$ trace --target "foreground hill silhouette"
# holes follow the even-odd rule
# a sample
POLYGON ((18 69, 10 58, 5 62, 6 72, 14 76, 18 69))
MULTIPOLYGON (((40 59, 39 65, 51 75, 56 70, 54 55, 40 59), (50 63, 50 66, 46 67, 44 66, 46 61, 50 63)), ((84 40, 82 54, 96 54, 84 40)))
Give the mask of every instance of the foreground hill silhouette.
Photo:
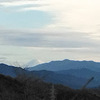
MULTIPOLYGON (((30 78, 25 76, 21 76, 14 78, 13 78, 6 76, 0 74, 0 100, 51 100, 52 84, 48 83, 46 83, 36 78, 32 78, 32 77, 30 78)), ((67 87, 60 85, 54 85, 54 87, 55 93, 54 93, 56 100, 100 100, 99 93, 100 95, 100 91, 99 89, 91 90, 74 90, 68 87, 67 87)))

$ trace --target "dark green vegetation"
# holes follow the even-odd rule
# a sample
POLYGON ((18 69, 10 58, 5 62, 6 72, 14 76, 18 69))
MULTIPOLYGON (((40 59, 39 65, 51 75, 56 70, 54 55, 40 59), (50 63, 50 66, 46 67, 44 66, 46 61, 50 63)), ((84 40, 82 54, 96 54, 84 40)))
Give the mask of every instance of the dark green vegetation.
POLYGON ((56 98, 55 100, 100 100, 99 94, 100 96, 100 90, 98 89, 94 89, 88 90, 90 89, 84 90, 75 90, 68 87, 67 87, 60 85, 54 85, 54 88, 52 88, 52 84, 48 83, 46 83, 37 78, 33 77, 31 77, 31 78, 24 75, 23 76, 19 76, 15 78, 10 78, 12 77, 1 75, 0 73, 0 100, 53 100, 55 99, 51 99, 52 97, 52 95, 56 98), (54 95, 53 92, 52 91, 54 91, 54 95))
MULTIPOLYGON (((26 70, 19 67, 12 66, 3 64, 0 64, 0 100, 100 100, 100 87, 97 86, 100 86, 100 80, 99 78, 100 74, 100 70, 99 63, 91 62, 90 60, 89 62, 83 61, 81 62, 65 60, 63 61, 51 62, 51 63, 39 65, 41 70, 31 70, 26 69, 26 70), (87 83, 88 83, 90 78, 92 78, 93 76, 94 80, 87 85, 84 84, 87 83), (91 89, 85 89, 81 87, 83 86, 87 86, 87 88, 93 88, 91 89), (97 88, 93 89, 95 88, 93 87, 99 87, 97 88), (63 84, 63 85, 59 85, 59 84, 63 84), (66 86, 63 86, 64 84, 66 86), (71 89, 73 88, 76 88, 74 89, 71 89), (70 88, 68 87, 72 87, 70 88), (81 88, 83 89, 80 89, 81 88)), ((38 69, 38 65, 37 68, 38 69)))

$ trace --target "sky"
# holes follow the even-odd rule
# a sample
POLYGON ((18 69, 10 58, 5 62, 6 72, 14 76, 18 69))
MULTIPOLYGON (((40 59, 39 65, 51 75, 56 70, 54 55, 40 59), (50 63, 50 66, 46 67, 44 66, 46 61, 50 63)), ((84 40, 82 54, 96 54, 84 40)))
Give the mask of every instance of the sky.
POLYGON ((18 64, 18 63, 22 65, 32 60, 38 60, 42 63, 47 62, 54 60, 72 59, 73 60, 92 60, 98 62, 100 61, 100 0, 0 0, 0 62, 15 65, 13 64, 18 64))

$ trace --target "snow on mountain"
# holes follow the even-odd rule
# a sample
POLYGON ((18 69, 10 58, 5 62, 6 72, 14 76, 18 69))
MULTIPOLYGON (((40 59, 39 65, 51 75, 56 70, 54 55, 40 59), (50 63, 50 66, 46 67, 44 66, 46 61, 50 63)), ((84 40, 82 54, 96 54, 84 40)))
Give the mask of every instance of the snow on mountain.
POLYGON ((31 67, 33 67, 40 64, 45 63, 43 61, 36 59, 34 59, 28 62, 28 63, 24 65, 24 68, 27 69, 31 67))

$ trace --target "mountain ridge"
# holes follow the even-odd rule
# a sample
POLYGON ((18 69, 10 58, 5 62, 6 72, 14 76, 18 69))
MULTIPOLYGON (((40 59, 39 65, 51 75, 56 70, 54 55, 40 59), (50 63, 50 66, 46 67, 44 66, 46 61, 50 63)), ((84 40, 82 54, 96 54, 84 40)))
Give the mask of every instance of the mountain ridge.
MULTIPOLYGON (((84 68, 80 69, 82 68, 78 69, 80 68, 76 69, 68 69, 66 73, 66 70, 55 71, 54 69, 54 71, 50 70, 35 70, 31 71, 17 67, 11 66, 4 64, 0 64, 0 73, 8 76, 15 77, 17 76, 15 75, 28 75, 33 76, 35 75, 39 77, 40 78, 44 78, 42 77, 46 76, 44 80, 44 81, 53 83, 57 84, 61 84, 74 88, 79 88, 83 85, 81 84, 85 84, 85 82, 90 78, 95 76, 92 76, 96 74, 95 73, 97 74, 98 78, 98 80, 93 80, 93 82, 88 86, 91 87, 95 87, 99 86, 100 80, 99 78, 100 74, 98 74, 99 72, 92 71, 89 69, 84 68), (79 71, 80 73, 80 74, 78 73, 79 71), (86 76, 84 77, 81 76, 86 76), (81 71, 82 69, 82 73, 81 71)), ((61 69, 64 69, 61 66, 62 66, 62 61, 56 61, 58 64, 59 66, 60 64, 61 69)), ((73 61, 67 60, 67 64, 70 62, 70 63, 73 61)), ((53 61, 51 62, 56 65, 55 61, 53 61)), ((66 65, 66 60, 63 61, 64 63, 65 61, 64 65, 65 63, 66 65)), ((52 65, 51 63, 50 67, 52 65)), ((45 66, 46 68, 48 67, 46 66, 45 66)), ((87 63, 86 60, 85 62, 87 63)), ((45 63, 48 64, 50 63, 45 63)), ((92 63, 94 63, 93 61, 92 63)))
POLYGON ((26 69, 30 71, 35 70, 42 70, 55 71, 66 70, 71 69, 86 68, 96 71, 100 71, 100 62, 88 61, 83 60, 85 61, 77 61, 66 59, 65 60, 59 61, 52 61, 48 63, 39 64, 39 65, 32 67, 26 69))

